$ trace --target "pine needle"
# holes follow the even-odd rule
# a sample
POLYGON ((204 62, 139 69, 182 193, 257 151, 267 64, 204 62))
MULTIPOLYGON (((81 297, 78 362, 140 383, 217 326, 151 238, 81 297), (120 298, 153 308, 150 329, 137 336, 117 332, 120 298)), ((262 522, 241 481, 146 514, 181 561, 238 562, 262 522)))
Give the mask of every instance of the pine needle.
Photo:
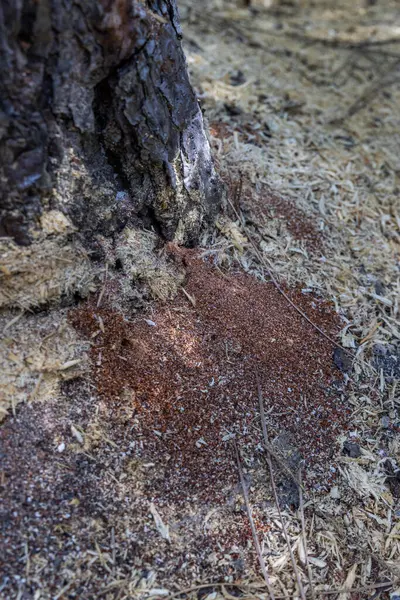
POLYGON ((313 585, 312 572, 308 557, 307 535, 306 532, 304 513, 304 506, 302 485, 301 466, 298 473, 299 487, 299 505, 301 518, 302 534, 302 541, 304 549, 306 565, 310 587, 311 596, 312 600, 315 600, 315 593, 313 585))
MULTIPOLYGON (((275 481, 271 456, 266 447, 267 453, 267 462, 269 469, 273 494, 279 517, 282 527, 282 531, 287 545, 291 561, 295 575, 301 599, 305 600, 306 598, 299 570, 292 550, 285 523, 282 516, 275 481)), ((257 384, 262 428, 265 445, 269 444, 262 394, 258 374, 256 371, 257 384)))
POLYGON ((248 493, 246 487, 238 448, 234 439, 234 445, 238 470, 244 498, 249 519, 254 543, 258 559, 263 576, 270 596, 270 600, 276 600, 271 585, 267 569, 264 558, 263 558, 256 528, 254 522, 248 496, 248 493))

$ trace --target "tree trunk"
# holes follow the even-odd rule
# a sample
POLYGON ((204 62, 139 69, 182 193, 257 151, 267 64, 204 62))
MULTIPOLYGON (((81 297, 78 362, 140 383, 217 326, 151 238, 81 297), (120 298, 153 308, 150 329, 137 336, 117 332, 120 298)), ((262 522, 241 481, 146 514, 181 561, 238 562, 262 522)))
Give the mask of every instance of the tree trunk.
POLYGON ((218 208, 221 190, 214 168, 199 106, 189 81, 180 40, 181 34, 175 0, 0 0, 0 162, 0 236, 12 238, 19 246, 27 246, 40 238, 43 215, 50 211, 60 213, 74 224, 77 236, 92 252, 99 249, 98 238, 112 238, 126 226, 152 226, 166 239, 190 245, 196 243, 203 224, 218 208))

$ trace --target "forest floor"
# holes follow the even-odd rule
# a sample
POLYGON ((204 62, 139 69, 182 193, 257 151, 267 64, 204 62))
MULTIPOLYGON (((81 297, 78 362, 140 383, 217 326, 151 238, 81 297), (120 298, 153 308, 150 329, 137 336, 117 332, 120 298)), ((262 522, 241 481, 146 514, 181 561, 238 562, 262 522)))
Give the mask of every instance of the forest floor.
POLYGON ((239 9, 231 2, 208 0, 201 4, 185 1, 180 5, 188 65, 207 121, 216 162, 227 191, 223 213, 196 250, 161 244, 154 232, 128 231, 87 302, 48 312, 22 311, 0 316, 6 351, 2 356, 4 395, 0 405, 5 417, 0 427, 1 542, 0 598, 26 600, 162 598, 269 598, 251 526, 255 527, 264 564, 276 598, 396 598, 400 587, 400 335, 399 312, 400 282, 400 70, 399 8, 395 1, 357 2, 277 3, 268 8, 239 9))

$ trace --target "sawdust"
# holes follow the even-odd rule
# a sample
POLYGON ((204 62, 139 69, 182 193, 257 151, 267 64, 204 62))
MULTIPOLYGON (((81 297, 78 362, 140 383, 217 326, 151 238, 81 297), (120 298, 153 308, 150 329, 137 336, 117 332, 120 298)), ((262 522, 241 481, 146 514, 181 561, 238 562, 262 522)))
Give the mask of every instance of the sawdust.
MULTIPOLYGON (((337 568, 347 573, 353 587, 386 575, 393 579, 400 575, 395 567, 400 548, 393 538, 398 527, 399 499, 389 491, 397 489, 386 466, 387 457, 398 473, 400 456, 392 441, 398 437, 399 409, 399 390, 394 368, 397 363, 399 334, 399 208, 397 182, 398 146, 399 86, 396 82, 398 45, 387 43, 395 35, 389 24, 398 20, 398 5, 390 1, 379 4, 358 2, 275 4, 268 10, 248 10, 228 2, 208 0, 200 11, 185 4, 188 33, 187 49, 192 77, 200 93, 202 106, 210 122, 213 146, 240 220, 231 212, 220 230, 225 238, 211 234, 203 241, 216 264, 224 268, 239 263, 245 271, 262 280, 268 280, 260 254, 278 281, 300 284, 305 293, 319 293, 331 299, 346 321, 340 335, 341 343, 366 361, 353 364, 353 369, 343 368, 345 379, 349 379, 348 399, 354 425, 340 441, 357 443, 362 454, 359 458, 339 458, 338 478, 330 496, 319 497, 311 513, 321 529, 312 536, 324 549, 312 567, 317 580, 332 584, 337 568), (315 230, 303 239, 301 233, 290 228, 279 216, 282 211, 268 206, 269 195, 296 206, 299 224, 305 218, 315 230), (269 218, 263 219, 260 204, 266 204, 269 218), (351 556, 345 552, 350 546, 356 553, 351 556), (319 240, 316 248, 309 247, 312 240, 319 240), (386 36, 383 46, 373 44, 386 36), (370 357, 378 372, 368 365, 370 357), (349 470, 346 461, 357 464, 349 470), (250 187, 254 201, 246 195, 250 187), (363 499, 356 490, 364 489, 363 499), (368 547, 374 550, 357 554, 368 547)), ((292 570, 287 559, 281 568, 292 570)))
POLYGON ((0 317, 0 329, 2 333, 2 342, 0 346, 0 422, 10 413, 15 415, 17 406, 21 403, 31 403, 37 401, 46 401, 57 396, 60 383, 66 380, 75 378, 86 370, 87 366, 84 351, 87 345, 78 341, 75 331, 68 323, 62 311, 55 311, 49 314, 26 315, 22 311, 15 316, 8 315, 0 317))
MULTIPOLYGON (((90 304, 71 314, 71 320, 86 337, 95 336, 91 351, 94 381, 100 394, 117 407, 128 403, 135 423, 135 442, 151 460, 168 461, 162 485, 165 501, 170 497, 186 500, 194 494, 203 499, 222 495, 220 490, 236 481, 237 474, 228 441, 237 435, 250 447, 260 446, 259 434, 254 437, 253 423, 257 405, 255 369, 259 371, 273 430, 288 430, 306 460, 309 479, 318 489, 329 489, 334 471, 325 468, 334 453, 335 440, 348 426, 349 415, 344 396, 340 396, 342 375, 333 364, 333 346, 299 316, 273 286, 242 275, 225 275, 207 265, 192 252, 177 251, 187 270, 186 293, 167 305, 153 306, 150 314, 130 320, 105 306, 100 310, 90 304)), ((339 330, 339 319, 326 302, 292 290, 290 295, 326 333, 333 335, 339 330)))
POLYGON ((171 299, 176 295, 184 277, 184 273, 179 271, 175 265, 166 259, 162 246, 157 247, 160 243, 157 235, 148 231, 133 230, 125 229, 115 242, 115 259, 121 263, 121 267, 130 284, 138 289, 147 290, 148 297, 158 300, 166 300, 171 299))
POLYGON ((61 238, 49 239, 42 239, 26 247, 21 247, 7 240, 0 240, 0 252, 1 256, 0 271, 0 308, 19 308, 24 310, 33 308, 55 306, 62 300, 68 303, 75 295, 83 298, 88 296, 90 292, 95 290, 95 270, 83 248, 78 245, 68 243, 61 235, 61 238))
MULTIPOLYGON (((167 246, 178 270, 186 270, 185 290, 173 302, 153 304, 146 313, 129 316, 113 309, 112 288, 103 295, 102 307, 97 307, 97 296, 69 313, 69 320, 90 340, 91 382, 72 382, 65 386, 63 397, 55 395, 39 409, 37 403, 17 418, 8 420, 0 431, 4 460, 2 515, 7 562, 3 591, 7 594, 17 586, 32 590, 46 577, 46 594, 55 595, 69 583, 69 594, 84 598, 108 589, 98 582, 107 572, 133 593, 147 596, 155 585, 182 585, 185 581, 220 576, 229 584, 244 576, 251 577, 257 566, 247 516, 239 494, 237 473, 231 443, 235 437, 246 460, 246 477, 261 495, 255 502, 254 517, 258 529, 271 545, 272 558, 279 534, 274 506, 267 491, 254 368, 259 371, 270 433, 281 456, 290 447, 305 458, 308 488, 329 491, 335 473, 326 469, 326 462, 334 466, 341 447, 335 448, 338 431, 344 431, 349 424, 341 374, 333 363, 333 346, 302 320, 270 283, 259 282, 239 270, 224 274, 196 252, 167 246), (18 574, 21 551, 30 574, 29 583, 9 577, 18 574), (15 497, 24 498, 20 509, 13 510, 15 497), (73 582, 67 575, 73 567, 73 582)), ((288 290, 294 300, 331 336, 339 330, 340 321, 329 303, 296 290, 288 290)), ((294 498, 285 498, 287 478, 276 473, 283 508, 288 511, 294 498)), ((296 522, 288 523, 290 536, 296 535, 296 522)))
MULTIPOLYGON (((268 421, 275 449, 301 448, 308 474, 305 507, 309 558, 317 594, 347 585, 347 598, 373 597, 375 584, 394 590, 399 580, 399 389, 396 366, 399 353, 399 269, 400 227, 398 181, 400 87, 396 81, 398 55, 397 33, 398 3, 390 1, 272 3, 266 11, 259 1, 251 10, 223 0, 204 0, 200 6, 180 1, 188 61, 210 129, 213 151, 240 219, 228 208, 202 237, 203 255, 210 265, 189 264, 188 283, 183 282, 180 262, 171 266, 153 236, 145 232, 119 240, 129 248, 126 258, 104 241, 108 267, 100 283, 105 305, 97 298, 83 309, 81 327, 91 333, 92 376, 101 393, 87 377, 66 383, 60 395, 57 384, 42 403, 13 404, 9 395, 3 405, 10 413, 0 431, 3 456, 0 478, 2 489, 1 522, 6 560, 1 565, 0 597, 83 598, 165 597, 198 584, 206 587, 188 592, 186 597, 219 600, 241 592, 244 598, 265 598, 265 589, 259 576, 247 518, 229 451, 231 434, 240 440, 253 514, 275 591, 289 599, 297 596, 293 570, 272 496, 263 454, 255 445, 261 438, 251 363, 274 365, 279 354, 300 355, 295 396, 271 388, 269 370, 261 373, 268 421), (280 282, 289 287, 308 314, 320 317, 324 299, 344 319, 338 340, 366 361, 348 365, 341 354, 330 367, 328 346, 310 329, 308 339, 317 341, 315 348, 294 336, 291 348, 285 323, 291 307, 283 309, 250 239, 280 282), (311 360, 323 365, 322 373, 312 373, 323 411, 314 415, 317 428, 312 430, 305 401, 314 407, 314 394, 301 394, 300 387, 309 385, 311 360), (229 428, 223 441, 197 411, 207 398, 229 428), (224 384, 254 409, 252 421, 240 412, 240 403, 222 401, 224 384), (203 469, 209 456, 214 485, 205 476, 200 487, 211 491, 200 498, 195 464, 203 469), (152 387, 150 378, 167 388, 182 389, 182 407, 152 387), (268 300, 279 332, 270 335, 267 306, 257 320, 253 310, 268 300), (205 269, 214 286, 204 298, 194 272, 205 269), (257 340, 257 330, 280 340, 277 354, 257 340), (244 341, 232 327, 244 304, 244 341), (136 352, 143 360, 137 367, 141 382, 121 357, 134 361, 136 352), (339 374, 330 399, 318 385, 330 383, 333 373, 339 374), (195 368, 201 370, 203 392, 192 387, 195 368), (219 364, 232 376, 230 381, 218 386, 219 364), (178 292, 168 315, 168 304, 148 305, 152 297, 169 301, 178 292), (215 302, 222 290, 239 305, 215 302), (148 394, 148 405, 135 399, 134 390, 148 394), (197 419, 209 434, 201 442, 197 419), (223 356, 220 342, 233 340, 223 356), (177 432, 168 430, 176 411, 177 432), (333 417, 326 412, 333 402, 338 411, 333 417), (170 490, 169 477, 183 485, 170 490), (181 459, 173 442, 186 448, 181 459), (109 379, 101 376, 101 365, 108 368, 109 379), (112 334, 122 345, 112 349, 112 334), (156 365, 153 352, 166 360, 156 365), (183 381, 175 379, 177 365, 183 381), (239 374, 247 385, 240 389, 239 374), (323 426, 328 436, 318 437, 323 426)), ((86 263, 86 256, 72 256, 71 271, 60 263, 56 248, 55 261, 41 260, 31 268, 23 254, 24 274, 13 273, 19 258, 1 272, 6 305, 42 307, 88 293, 91 286, 73 275, 86 263), (9 279, 11 270, 19 291, 15 296, 9 279)), ((47 371, 30 370, 29 362, 39 342, 54 329, 35 330, 36 315, 24 315, 19 332, 17 321, 4 332, 15 354, 23 347, 18 366, 27 382, 16 390, 18 401, 39 398, 47 371)), ((285 476, 275 464, 291 543, 309 594, 296 497, 284 494, 285 476)), ((53 211, 40 222, 47 235, 64 235, 67 224, 53 211)), ((60 365, 82 358, 82 346, 60 355, 55 340, 50 363, 60 365)), ((329 307, 321 322, 335 335, 340 322, 329 307)), ((5 315, 5 326, 21 313, 13 313, 5 315)), ((5 352, 7 372, 15 368, 5 352)), ((45 364, 40 346, 35 352, 45 364)))

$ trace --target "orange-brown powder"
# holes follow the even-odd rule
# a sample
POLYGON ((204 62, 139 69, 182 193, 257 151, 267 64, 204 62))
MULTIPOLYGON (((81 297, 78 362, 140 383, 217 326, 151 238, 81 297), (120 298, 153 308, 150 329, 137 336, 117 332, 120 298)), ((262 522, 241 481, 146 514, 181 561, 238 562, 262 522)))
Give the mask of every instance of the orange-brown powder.
MULTIPOLYGON (((140 454, 165 465, 165 476, 162 484, 165 494, 183 498, 187 495, 218 495, 238 477, 231 449, 231 437, 235 436, 239 444, 254 452, 261 442, 255 369, 259 373, 271 435, 284 430, 289 432, 306 460, 310 483, 320 486, 328 483, 332 474, 325 470, 337 436, 346 425, 348 413, 338 394, 332 391, 332 382, 340 376, 332 361, 333 346, 302 318, 287 302, 272 284, 259 282, 244 274, 224 275, 199 258, 195 251, 174 250, 179 259, 184 261, 187 271, 186 292, 195 300, 195 307, 183 293, 168 305, 157 304, 151 314, 136 316, 131 320, 107 307, 99 309, 89 302, 70 316, 78 330, 89 336, 101 331, 92 341, 93 378, 99 393, 113 403, 117 413, 127 406, 131 409, 132 441, 140 454)), ((333 336, 339 328, 338 317, 327 303, 292 290, 291 297, 318 326, 333 336)))

